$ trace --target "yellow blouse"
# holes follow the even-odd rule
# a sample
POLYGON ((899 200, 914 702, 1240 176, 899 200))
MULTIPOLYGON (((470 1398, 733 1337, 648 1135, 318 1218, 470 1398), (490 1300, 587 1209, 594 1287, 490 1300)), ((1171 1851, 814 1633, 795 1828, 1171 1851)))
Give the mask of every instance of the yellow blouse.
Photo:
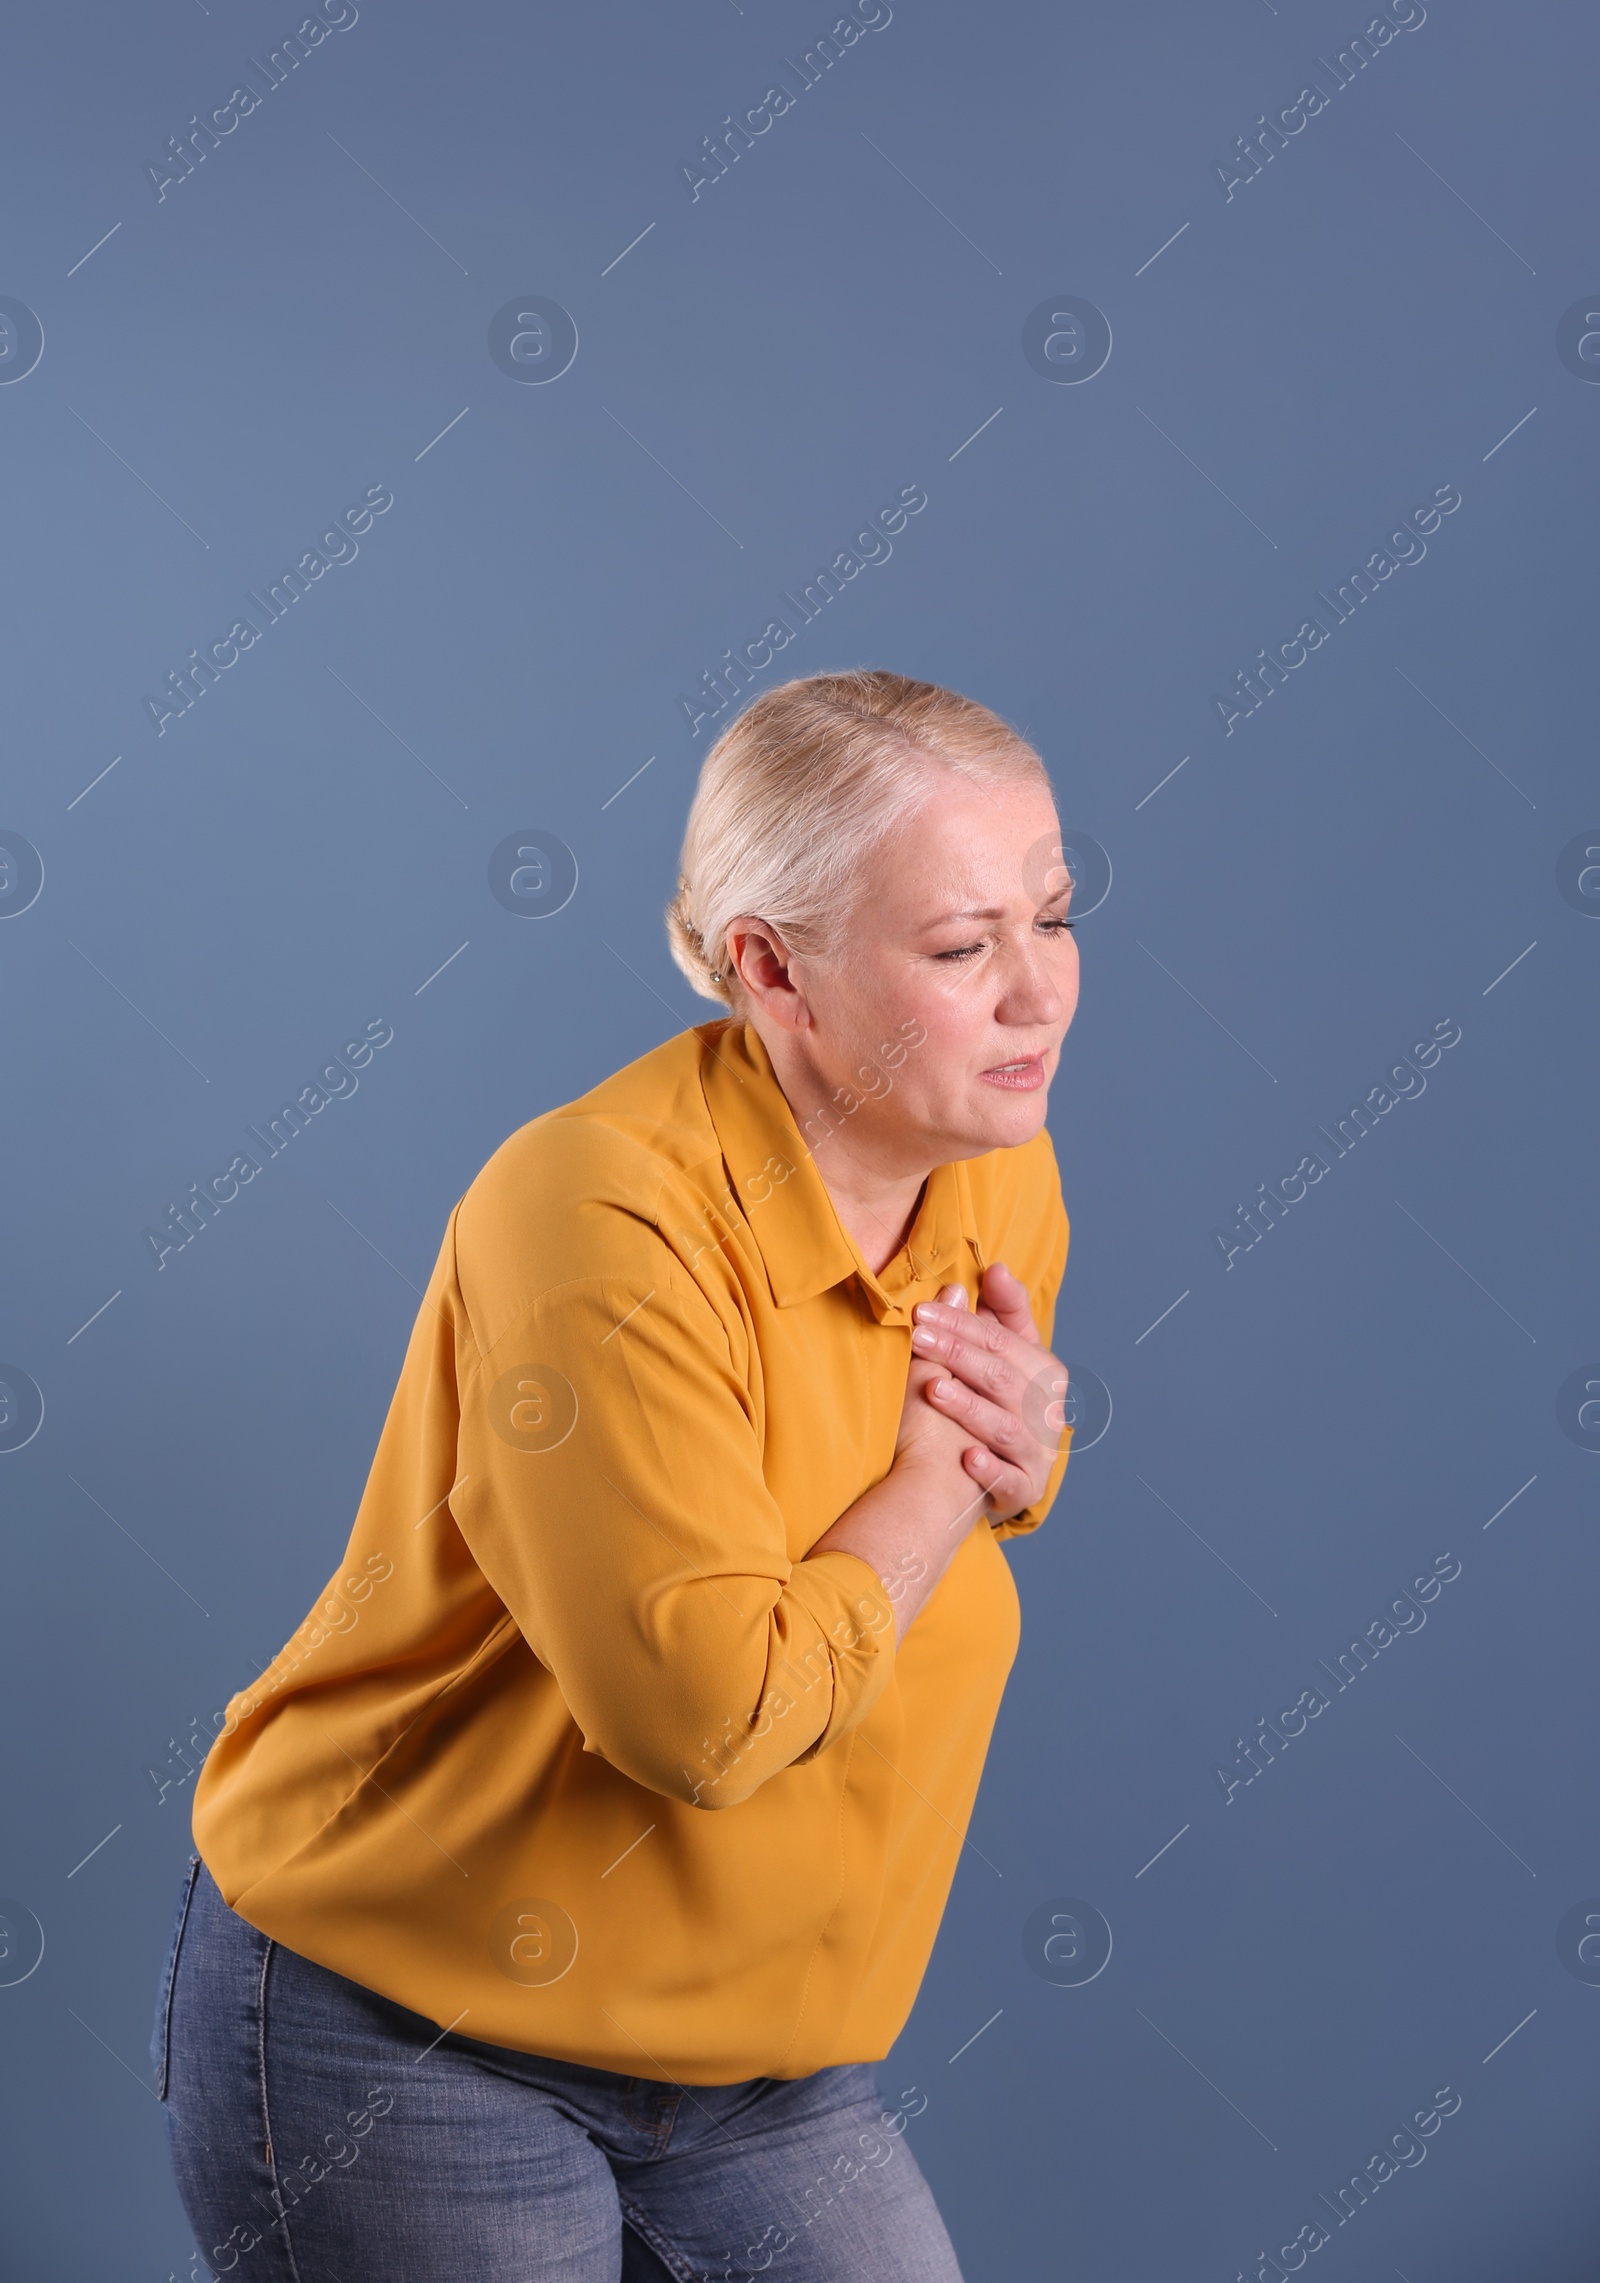
POLYGON ((574 1102, 533 1119, 498 1148, 452 1211, 340 1568, 313 1613, 263 1675, 233 1699, 193 1795, 194 1840, 230 1905, 267 1936, 465 2036, 660 2081, 717 2084, 884 2058, 909 2014, 937 1932, 1020 1627, 1017 1593, 997 1540, 1038 1526, 1059 1487, 1070 1430, 1039 1502, 1011 1522, 972 1530, 900 1645, 878 1574, 855 1554, 808 1549, 891 1466, 906 1382, 913 1305, 1001 1257, 1023 1281, 1048 1344, 1069 1235, 1050 1136, 934 1170, 902 1252, 874 1274, 840 1221, 754 1027, 722 1018, 673 1036, 574 1102))

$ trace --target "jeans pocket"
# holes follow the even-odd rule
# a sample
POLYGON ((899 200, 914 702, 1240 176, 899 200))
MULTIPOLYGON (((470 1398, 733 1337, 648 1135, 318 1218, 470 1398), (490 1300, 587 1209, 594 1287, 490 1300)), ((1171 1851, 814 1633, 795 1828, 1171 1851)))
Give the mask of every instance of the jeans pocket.
POLYGON ((166 2100, 169 2069, 171 2007, 179 1954, 196 1881, 201 1867, 200 1855, 191 1854, 180 1890, 160 1982, 150 2047, 150 2056, 156 2079, 155 2089, 159 2099, 166 2100))

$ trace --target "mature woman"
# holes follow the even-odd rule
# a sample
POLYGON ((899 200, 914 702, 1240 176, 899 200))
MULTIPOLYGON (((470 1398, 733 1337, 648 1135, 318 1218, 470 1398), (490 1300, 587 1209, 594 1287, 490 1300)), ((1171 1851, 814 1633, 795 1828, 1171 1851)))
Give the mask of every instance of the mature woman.
POLYGON ((756 699, 705 758, 668 919, 671 953, 696 989, 727 1008, 510 1136, 452 1211, 343 1561, 313 1615, 229 1711, 195 1789, 194 1838, 163 1981, 153 2047, 181 2191, 209 2267, 246 2283, 615 2283, 618 2276, 952 2283, 957 2261, 902 2130, 915 2098, 885 2111, 873 2074, 907 2019, 938 1927, 1018 1633, 1018 1599, 999 1542, 1042 1521, 1065 1466, 1064 1371, 1046 1348, 1069 1235, 1043 1112, 1078 983, 1058 825, 1041 760, 999 717, 952 692, 884 672, 796 680, 756 699))

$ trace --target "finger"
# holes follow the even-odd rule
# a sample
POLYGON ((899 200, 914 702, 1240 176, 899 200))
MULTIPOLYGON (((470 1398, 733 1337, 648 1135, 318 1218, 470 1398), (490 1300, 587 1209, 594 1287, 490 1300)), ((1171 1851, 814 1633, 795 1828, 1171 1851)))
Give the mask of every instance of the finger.
POLYGON ((970 1495, 963 1498, 958 1508, 948 1517, 947 1526, 951 1531, 958 1531, 986 1518, 989 1505, 988 1487, 972 1469, 971 1463, 985 1456, 982 1445, 973 1445, 963 1452, 962 1461, 970 1487, 970 1495))
POLYGON ((988 1265, 980 1276, 980 1306, 993 1313, 1000 1322, 1022 1339, 1036 1344, 1039 1338, 1027 1289, 1003 1260, 996 1260, 988 1265))
POLYGON ((925 1395, 939 1413, 971 1431, 997 1458, 1033 1474, 1046 1470, 1054 1455, 1019 1413, 987 1399, 959 1380, 939 1377, 929 1382, 925 1395))
POLYGON ((917 1303, 912 1315, 913 1346, 922 1354, 946 1353, 952 1339, 972 1342, 975 1353, 1011 1354, 1018 1368, 1031 1368, 1038 1343, 1026 1344, 986 1307, 969 1311, 964 1302, 939 1301, 917 1303))
POLYGON ((975 1445, 963 1455, 963 1462, 972 1478, 982 1486, 992 1519, 1004 1519, 1019 1513, 1039 1495, 1037 1488, 1024 1471, 997 1458, 993 1452, 981 1445, 975 1445))
POLYGON ((1039 1338, 1026 1288, 1003 1261, 995 1260, 985 1269, 980 1280, 981 1301, 1008 1330, 1031 1344, 1038 1344, 1039 1338))
POLYGON ((1069 1383, 1068 1369, 1043 1347, 1027 1348, 996 1326, 992 1339, 979 1344, 957 1332, 939 1338, 934 1349, 943 1362, 933 1363, 928 1385, 953 1374, 956 1386, 1022 1425, 1021 1439, 1003 1432, 995 1415, 974 1410, 962 1413, 953 1395, 940 1403, 949 1416, 964 1416, 994 1449, 1004 1446, 1029 1466, 1038 1447, 1053 1461, 1067 1430, 1065 1402, 1069 1383), (1004 1341, 1008 1353, 997 1352, 995 1341, 1004 1341))
POLYGON ((924 1359, 940 1361, 981 1394, 1016 1409, 1024 1383, 1038 1368, 1040 1351, 1036 1342, 1031 1348, 992 1316, 980 1315, 964 1320, 953 1310, 919 1318, 913 1329, 913 1350, 924 1359))

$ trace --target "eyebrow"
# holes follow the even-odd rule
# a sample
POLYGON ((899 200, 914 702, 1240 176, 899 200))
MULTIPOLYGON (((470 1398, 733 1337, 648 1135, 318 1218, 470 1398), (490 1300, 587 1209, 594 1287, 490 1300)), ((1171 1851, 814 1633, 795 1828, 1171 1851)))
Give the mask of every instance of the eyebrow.
MULTIPOLYGON (((1006 916, 1002 907, 987 907, 956 910, 941 914, 923 924, 925 930, 963 920, 998 920, 1006 916)), ((1042 900, 1037 909, 1045 910, 1066 898, 1073 884, 1070 879, 1065 885, 1042 900)))

